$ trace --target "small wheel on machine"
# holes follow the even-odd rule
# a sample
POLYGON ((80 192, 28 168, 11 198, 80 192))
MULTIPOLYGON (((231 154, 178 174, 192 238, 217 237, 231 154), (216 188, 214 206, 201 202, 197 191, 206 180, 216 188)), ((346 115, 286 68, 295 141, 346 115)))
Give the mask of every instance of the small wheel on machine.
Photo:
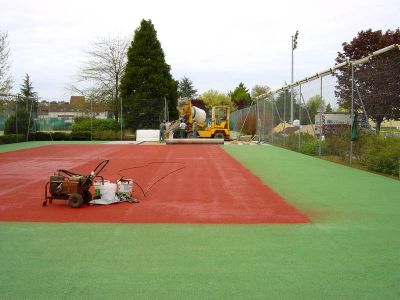
POLYGON ((223 133, 219 132, 215 134, 214 137, 216 139, 224 139, 225 137, 223 133))
POLYGON ((83 203, 83 199, 82 195, 75 193, 74 193, 70 195, 68 199, 68 203, 71 208, 78 208, 82 207, 83 203))
POLYGON ((89 204, 90 200, 91 202, 93 198, 91 193, 89 192, 91 191, 86 190, 84 192, 83 190, 82 197, 83 197, 83 201, 85 204, 89 204))

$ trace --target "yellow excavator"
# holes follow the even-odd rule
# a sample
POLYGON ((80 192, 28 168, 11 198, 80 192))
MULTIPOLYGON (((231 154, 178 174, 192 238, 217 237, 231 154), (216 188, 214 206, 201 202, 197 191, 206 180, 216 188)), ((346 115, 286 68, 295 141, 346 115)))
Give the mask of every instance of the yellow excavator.
POLYGON ((230 138, 230 106, 216 106, 212 107, 211 114, 211 119, 207 119, 206 112, 202 109, 192 105, 192 102, 189 100, 179 100, 178 103, 178 109, 180 116, 181 120, 183 120, 187 123, 186 132, 186 138, 194 138, 193 126, 194 120, 197 124, 197 133, 200 138, 211 138, 229 140, 230 138))

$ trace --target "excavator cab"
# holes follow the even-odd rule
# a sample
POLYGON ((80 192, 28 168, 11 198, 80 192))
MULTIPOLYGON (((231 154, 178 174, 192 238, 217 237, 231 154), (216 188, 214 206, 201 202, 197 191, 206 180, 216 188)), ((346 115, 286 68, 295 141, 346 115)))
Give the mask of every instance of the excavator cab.
POLYGON ((216 106, 212 108, 212 117, 213 127, 218 128, 225 129, 229 129, 229 125, 230 109, 228 106, 216 106))

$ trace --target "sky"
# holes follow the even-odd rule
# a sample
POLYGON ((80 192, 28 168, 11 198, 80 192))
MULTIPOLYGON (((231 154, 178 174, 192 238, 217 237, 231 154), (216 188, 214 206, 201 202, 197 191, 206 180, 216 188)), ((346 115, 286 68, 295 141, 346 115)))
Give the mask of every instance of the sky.
POLYGON ((95 40, 103 37, 114 36, 133 38, 133 34, 142 19, 152 19, 173 77, 178 81, 184 76, 189 78, 200 94, 212 88, 224 93, 232 90, 242 81, 249 90, 257 84, 277 89, 291 80, 291 36, 299 29, 298 47, 294 52, 294 81, 299 80, 332 67, 343 42, 349 42, 363 29, 381 30, 394 29, 400 26, 400 4, 399 0, 363 1, 348 0, 322 1, 304 0, 300 1, 216 0, 189 1, 173 0, 163 1, 157 0, 135 1, 71 0, 67 1, 47 0, 28 1, 20 0, 0 0, 0 30, 8 32, 11 55, 11 74, 14 80, 13 92, 18 93, 25 74, 29 74, 35 89, 41 98, 46 100, 67 101, 71 93, 65 88, 75 81, 80 67, 85 63, 86 52, 95 40))

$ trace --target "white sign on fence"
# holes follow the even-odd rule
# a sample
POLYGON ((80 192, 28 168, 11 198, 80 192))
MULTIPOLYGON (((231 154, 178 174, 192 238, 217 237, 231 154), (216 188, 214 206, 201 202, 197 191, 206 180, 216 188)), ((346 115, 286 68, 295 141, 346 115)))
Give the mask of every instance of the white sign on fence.
POLYGON ((137 130, 136 133, 136 141, 139 142, 140 142, 159 141, 159 137, 160 131, 158 130, 137 130))
POLYGON ((315 117, 315 126, 316 134, 320 134, 320 119, 322 119, 322 125, 324 126, 339 125, 351 125, 351 114, 347 113, 325 113, 320 116, 320 114, 316 114, 315 117))

